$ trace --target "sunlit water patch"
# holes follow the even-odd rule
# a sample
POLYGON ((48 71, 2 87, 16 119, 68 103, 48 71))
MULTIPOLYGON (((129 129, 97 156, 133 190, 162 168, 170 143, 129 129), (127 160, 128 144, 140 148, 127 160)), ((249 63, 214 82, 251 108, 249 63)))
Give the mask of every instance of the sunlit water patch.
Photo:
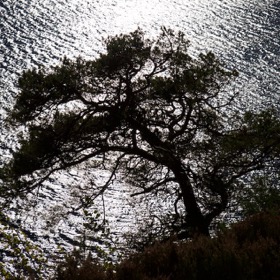
POLYGON ((80 0, 57 1, 51 0, 2 0, 0 4, 1 27, 0 44, 0 58, 1 90, 7 92, 13 90, 19 73, 33 66, 55 64, 64 56, 74 57, 80 55, 87 58, 95 57, 102 48, 102 39, 110 35, 131 31, 139 26, 152 36, 159 32, 161 25, 184 31, 191 42, 193 52, 210 50, 217 54, 229 67, 238 69, 241 74, 240 83, 243 90, 253 96, 265 96, 268 100, 272 96, 274 101, 279 99, 275 94, 280 90, 279 63, 280 36, 279 32, 280 20, 280 1, 272 0, 261 1, 255 0, 244 1, 240 0, 192 0, 188 1, 180 0, 163 1, 159 0, 110 0, 106 1, 80 0))
MULTIPOLYGON (((57 64, 63 56, 74 57, 81 56, 88 59, 96 57, 104 48, 103 39, 110 35, 129 32, 141 27, 150 36, 154 36, 160 32, 161 25, 183 31, 191 43, 190 51, 194 55, 200 52, 212 51, 231 69, 236 68, 240 73, 240 77, 233 86, 234 90, 239 90, 245 101, 242 105, 248 108, 267 103, 279 104, 280 77, 279 73, 280 63, 280 1, 274 0, 170 0, 0 0, 0 86, 2 107, 10 107, 17 90, 16 86, 18 77, 23 70, 42 65, 47 66, 57 64)), ((128 208, 119 208, 122 203, 122 191, 116 190, 113 195, 116 200, 115 204, 109 204, 109 211, 117 213, 111 220, 115 227, 125 227, 119 220, 131 221, 127 214, 128 208)), ((62 187, 54 185, 44 193, 49 204, 57 204, 65 194, 62 187), (52 199, 52 193, 56 189, 57 198, 52 199)), ((44 229, 45 225, 33 222, 34 227, 41 228, 41 235, 47 235, 44 229)), ((71 218, 67 226, 70 237, 73 233, 70 224, 71 218)), ((51 237, 57 238, 58 229, 51 237)), ((108 198, 112 197, 113 192, 109 192, 108 198)), ((58 227, 63 226, 58 223, 58 227)))

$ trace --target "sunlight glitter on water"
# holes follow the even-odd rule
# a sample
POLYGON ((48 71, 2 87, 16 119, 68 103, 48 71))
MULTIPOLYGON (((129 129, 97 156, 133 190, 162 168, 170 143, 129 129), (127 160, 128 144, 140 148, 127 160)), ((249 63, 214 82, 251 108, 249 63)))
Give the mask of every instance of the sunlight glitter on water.
MULTIPOLYGON (((246 102, 243 106, 251 106, 248 102, 261 103, 269 98, 274 102, 278 102, 280 96, 275 96, 279 91, 280 85, 279 64, 280 39, 279 29, 280 3, 274 0, 164 0, 17 0, 0 0, 0 91, 4 92, 9 96, 11 92, 16 91, 15 86, 18 76, 22 71, 35 66, 57 64, 64 55, 71 57, 81 56, 87 58, 95 57, 102 48, 102 39, 114 34, 130 32, 139 26, 152 36, 158 33, 162 25, 184 31, 191 42, 191 51, 195 53, 206 50, 210 50, 217 54, 231 68, 237 68, 240 72, 239 84, 234 86, 239 87, 245 96, 246 102)), ((116 184, 116 190, 108 195, 117 198, 117 203, 109 205, 110 211, 121 212, 116 217, 122 217, 124 224, 114 220, 114 224, 121 231, 125 223, 132 218, 127 216, 127 209, 119 209, 123 201, 123 193, 116 184)), ((58 201, 63 199, 67 196, 62 184, 52 183, 45 194, 49 199, 49 207, 55 206, 58 201)), ((31 221, 30 225, 37 229, 41 226, 31 221)), ((69 221, 68 232, 74 234, 69 221)), ((2 104, 7 101, 11 102, 13 98, 2 100, 2 104)), ((99 172, 97 177, 102 179, 104 174, 99 172)), ((42 225, 41 229, 44 234, 44 229, 42 225)))
POLYGON ((151 37, 157 34, 162 26, 184 31, 191 42, 191 52, 196 53, 203 51, 210 50, 216 54, 231 68, 236 68, 240 73, 239 87, 253 96, 268 95, 280 100, 276 95, 280 88, 279 67, 279 57, 280 41, 279 27, 280 3, 275 0, 267 0, 263 1, 253 0, 242 1, 238 0, 168 0, 94 0, 70 0, 66 1, 44 0, 2 0, 0 4, 1 27, 0 42, 0 72, 1 78, 0 89, 15 91, 14 86, 19 73, 33 66, 57 64, 63 56, 75 57, 80 55, 89 59, 95 57, 103 48, 102 40, 108 36, 132 31, 139 27, 143 28, 151 37))

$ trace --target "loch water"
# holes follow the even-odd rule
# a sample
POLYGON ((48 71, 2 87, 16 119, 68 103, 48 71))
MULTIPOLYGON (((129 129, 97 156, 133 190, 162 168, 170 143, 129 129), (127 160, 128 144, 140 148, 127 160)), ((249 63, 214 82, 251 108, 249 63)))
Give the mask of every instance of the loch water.
MULTIPOLYGON (((72 58, 79 56, 89 59, 96 57, 104 49, 103 38, 121 33, 127 33, 140 27, 150 36, 157 36, 162 26, 183 31, 191 42, 190 53, 195 56, 200 52, 213 51, 228 68, 239 70, 240 76, 232 85, 232 89, 240 92, 243 99, 242 107, 250 109, 256 106, 271 104, 280 106, 280 0, 131 0, 0 0, 0 121, 5 115, 3 108, 12 106, 17 90, 17 79, 22 71, 35 67, 57 65, 64 56, 72 58)), ((44 191, 35 208, 19 214, 16 208, 10 217, 14 221, 23 224, 26 231, 35 236, 39 244, 50 253, 60 244, 71 249, 81 234, 79 228, 83 223, 83 216, 76 213, 67 214, 78 198, 71 196, 71 190, 67 192, 67 185, 81 186, 81 170, 73 174, 62 174, 59 181, 48 181, 44 191), (61 204, 69 206, 66 210, 61 208, 61 204)), ((129 203, 130 196, 123 191, 124 187, 122 182, 117 182, 108 192, 105 198, 106 211, 111 214, 108 218, 116 233, 128 231, 137 216, 140 220, 145 214, 144 210, 131 209, 130 205, 124 203, 126 194, 129 203)), ((94 171, 94 176, 102 183, 108 177, 103 170, 94 171)), ((85 170, 87 178, 93 175, 89 170, 85 170)), ((0 138, 6 142, 5 134, 0 138)), ((1 158, 6 157, 1 150, 1 158)))
POLYGON ((56 65, 63 56, 73 57, 80 56, 90 59, 96 57, 103 48, 103 39, 110 35, 129 32, 141 27, 152 37, 160 31, 161 26, 183 31, 191 43, 190 53, 196 54, 199 52, 212 51, 230 68, 238 69, 240 77, 233 86, 242 92, 249 107, 253 102, 262 103, 269 102, 275 104, 279 103, 280 74, 280 0, 274 0, 183 0, 0 0, 0 89, 2 102, 13 102, 10 98, 16 91, 16 85, 18 77, 22 71, 38 65, 56 65))

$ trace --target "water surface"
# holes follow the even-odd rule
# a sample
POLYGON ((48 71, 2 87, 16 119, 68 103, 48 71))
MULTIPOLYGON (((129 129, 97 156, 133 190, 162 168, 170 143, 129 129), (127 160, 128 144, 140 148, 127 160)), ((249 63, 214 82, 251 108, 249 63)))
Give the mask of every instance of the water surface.
POLYGON ((95 57, 103 48, 102 39, 110 35, 132 31, 138 27, 142 28, 151 36, 157 34, 162 26, 184 31, 191 42, 191 52, 195 53, 207 50, 211 50, 218 56, 231 68, 236 68, 241 74, 237 85, 242 91, 244 95, 253 97, 249 103, 253 100, 260 102, 270 101, 276 103, 280 100, 278 94, 280 86, 279 70, 280 60, 280 35, 279 31, 280 21, 280 2, 276 0, 188 0, 86 0, 1 0, 0 7, 0 90, 9 95, 15 91, 15 85, 19 74, 24 70, 34 66, 57 64, 63 56, 75 57, 79 55, 88 58, 95 57))

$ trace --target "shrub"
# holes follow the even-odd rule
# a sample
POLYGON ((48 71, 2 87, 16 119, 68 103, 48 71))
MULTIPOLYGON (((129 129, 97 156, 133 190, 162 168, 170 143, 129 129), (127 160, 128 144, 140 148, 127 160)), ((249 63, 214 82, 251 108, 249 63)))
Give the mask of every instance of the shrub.
POLYGON ((79 251, 72 251, 74 252, 66 256, 65 261, 59 264, 56 270, 55 276, 54 276, 53 280, 109 280, 108 276, 103 266, 96 260, 92 258, 90 254, 85 258, 83 256, 79 251))
POLYGON ((279 279, 280 271, 280 216, 276 214, 261 213, 242 222, 232 227, 233 228, 222 233, 217 237, 212 239, 204 237, 200 237, 195 240, 186 242, 170 242, 163 244, 160 243, 155 246, 148 248, 141 254, 137 254, 122 262, 117 268, 117 272, 116 276, 118 280, 160 280, 165 279, 172 280, 191 279, 195 280, 240 279, 275 279, 279 279))
POLYGON ((55 280, 172 280, 215 280, 219 279, 228 280, 246 280, 250 279, 259 280, 279 280, 280 270, 280 214, 274 212, 273 214, 269 213, 261 213, 251 217, 242 222, 232 226, 232 228, 219 233, 216 238, 198 237, 191 241, 174 241, 163 242, 147 248, 142 252, 132 255, 113 268, 108 268, 90 257, 83 258, 79 252, 75 252, 66 258, 65 262, 59 265, 57 269, 55 280))

